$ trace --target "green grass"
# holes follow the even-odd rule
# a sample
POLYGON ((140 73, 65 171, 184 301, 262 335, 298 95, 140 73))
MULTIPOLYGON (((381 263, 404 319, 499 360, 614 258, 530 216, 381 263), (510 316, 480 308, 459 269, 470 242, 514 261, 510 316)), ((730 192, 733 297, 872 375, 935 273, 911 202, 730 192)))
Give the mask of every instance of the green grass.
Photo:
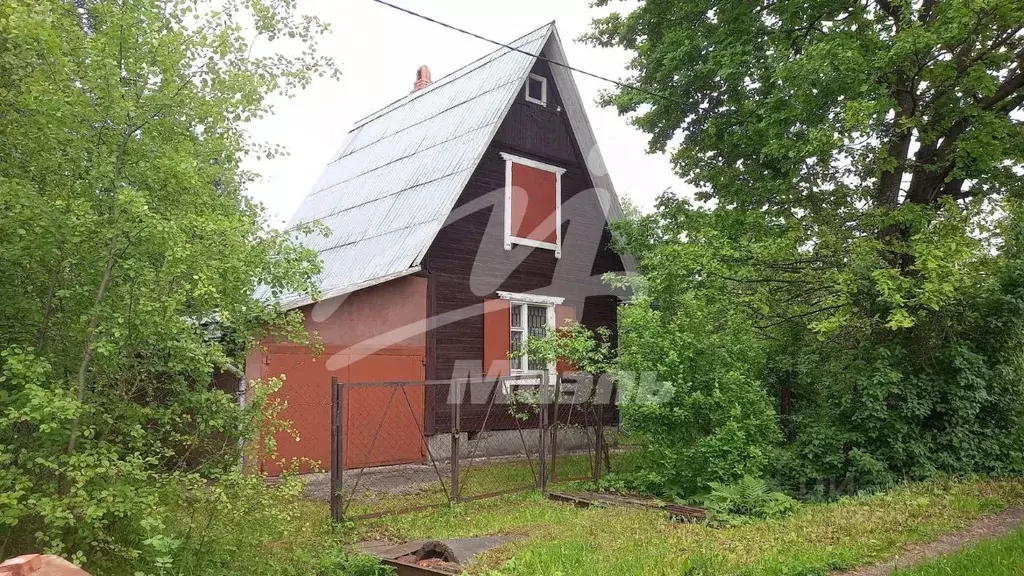
MULTIPOLYGON (((904 486, 885 494, 847 498, 833 503, 804 505, 791 517, 724 528, 672 522, 665 514, 649 510, 617 508, 581 509, 547 500, 533 490, 419 512, 357 521, 349 529, 332 537, 346 544, 362 540, 440 539, 500 534, 522 535, 522 539, 487 553, 468 567, 469 574, 512 576, 540 574, 580 575, 827 576, 830 570, 845 569, 891 559, 907 544, 928 542, 943 534, 963 530, 976 520, 1024 502, 1024 480, 982 480, 938 481, 904 486)), ((531 470, 525 463, 503 462, 473 469, 464 493, 479 494, 532 482, 531 470)), ((442 496, 438 494, 384 495, 354 503, 349 512, 389 509, 442 496)), ((310 522, 326 522, 328 512, 325 503, 306 501, 299 516, 310 522)), ((587 470, 586 456, 561 464, 563 470, 587 470)), ((1016 552, 1008 552, 1007 566, 1020 555, 1020 536, 1016 552)), ((958 574, 940 571, 919 574, 958 574)))
POLYGON ((978 518, 1024 501, 1024 482, 979 481, 937 482, 907 486, 883 495, 845 499, 837 503, 808 505, 787 519, 719 529, 671 522, 659 512, 631 509, 580 509, 546 500, 536 493, 517 494, 428 511, 356 523, 349 537, 354 540, 384 538, 394 540, 465 537, 493 534, 520 534, 525 539, 490 552, 468 568, 475 574, 529 575, 536 574, 588 575, 673 574, 777 576, 824 576, 832 569, 848 568, 891 558, 904 544, 929 541, 942 534, 963 529, 978 518))
POLYGON ((1024 574, 1024 527, 1004 537, 971 545, 960 552, 922 563, 912 569, 897 571, 893 576, 1008 576, 1024 574))
MULTIPOLYGON (((930 541, 942 534, 962 530, 981 517, 1024 503, 1024 479, 999 481, 989 480, 937 481, 901 487, 886 494, 848 498, 833 503, 805 505, 789 518, 720 528, 674 522, 662 513, 645 509, 607 508, 580 509, 545 499, 533 491, 331 527, 327 503, 304 498, 300 484, 284 482, 268 487, 256 477, 220 486, 191 489, 167 527, 182 544, 173 551, 176 574, 208 574, 207 566, 216 566, 218 574, 272 574, 282 576, 352 574, 354 569, 342 547, 360 540, 385 539, 396 541, 506 534, 522 535, 522 539, 487 553, 467 567, 470 574, 483 576, 576 575, 827 576, 828 572, 891 559, 906 545, 930 541)), ((1024 574, 1015 565, 1023 563, 1024 535, 1018 533, 1004 542, 983 543, 977 548, 939 560, 905 576, 927 576, 935 574, 1024 574)), ((531 478, 528 465, 501 461, 473 470, 466 490, 491 492, 531 478)), ((418 495, 378 495, 378 499, 359 501, 356 505, 371 510, 416 501, 418 495)), ((585 456, 579 462, 563 464, 565 472, 573 465, 586 469, 585 456)), ((367 564, 361 573, 372 574, 376 568, 367 564)))

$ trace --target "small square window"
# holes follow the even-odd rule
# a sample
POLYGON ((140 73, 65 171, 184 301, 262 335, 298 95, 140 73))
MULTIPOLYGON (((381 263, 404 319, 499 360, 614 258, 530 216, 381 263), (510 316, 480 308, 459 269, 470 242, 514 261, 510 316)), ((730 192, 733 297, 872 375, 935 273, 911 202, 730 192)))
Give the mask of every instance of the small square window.
POLYGON ((526 83, 526 92, 525 97, 526 101, 546 106, 547 88, 547 80, 545 77, 533 74, 530 74, 526 83))

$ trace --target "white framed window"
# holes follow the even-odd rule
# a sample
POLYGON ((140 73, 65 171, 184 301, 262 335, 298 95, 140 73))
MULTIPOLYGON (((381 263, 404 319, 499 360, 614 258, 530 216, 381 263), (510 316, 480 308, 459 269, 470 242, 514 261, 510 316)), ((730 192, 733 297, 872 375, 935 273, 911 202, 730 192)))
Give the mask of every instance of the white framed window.
POLYGON ((547 80, 545 77, 531 73, 528 77, 525 86, 525 99, 529 102, 545 106, 547 101, 547 80))
MULTIPOLYGON (((499 297, 510 301, 510 352, 519 352, 529 337, 542 337, 546 335, 549 328, 556 325, 555 306, 564 302, 563 298, 504 292, 498 292, 499 297)), ((554 374, 557 366, 553 363, 544 364, 531 359, 527 353, 521 356, 517 355, 510 357, 510 371, 513 375, 548 372, 554 374)))
POLYGON ((561 203, 561 177, 567 169, 503 152, 501 156, 506 160, 506 172, 504 218, 504 248, 511 251, 513 244, 553 250, 557 259, 561 257, 561 203))

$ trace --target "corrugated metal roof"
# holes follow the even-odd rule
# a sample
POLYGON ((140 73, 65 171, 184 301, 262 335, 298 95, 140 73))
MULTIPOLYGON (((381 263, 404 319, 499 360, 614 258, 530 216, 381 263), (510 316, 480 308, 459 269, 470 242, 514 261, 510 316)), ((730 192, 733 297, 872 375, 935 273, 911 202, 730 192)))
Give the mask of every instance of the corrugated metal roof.
MULTIPOLYGON (((325 298, 418 270, 420 259, 447 216, 501 122, 533 64, 533 57, 503 47, 360 120, 289 222, 288 228, 319 220, 333 232, 328 237, 318 234, 299 238, 303 244, 318 251, 324 266, 318 282, 325 298)), ((509 43, 530 54, 539 54, 553 29, 552 23, 509 43)), ((307 303, 308 299, 293 296, 282 298, 283 304, 291 308, 307 303)))

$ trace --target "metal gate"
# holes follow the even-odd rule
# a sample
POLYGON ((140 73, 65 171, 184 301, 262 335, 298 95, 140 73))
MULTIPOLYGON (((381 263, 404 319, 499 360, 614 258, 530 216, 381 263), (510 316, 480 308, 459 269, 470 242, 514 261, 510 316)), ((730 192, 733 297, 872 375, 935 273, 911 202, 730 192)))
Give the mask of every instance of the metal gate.
POLYGON ((550 482, 597 480, 607 465, 606 433, 617 420, 617 411, 594 399, 606 397, 592 378, 534 376, 536 381, 524 384, 523 380, 486 378, 437 381, 343 383, 332 377, 331 486, 331 511, 334 521, 363 519, 422 510, 533 489, 546 491, 550 482))

